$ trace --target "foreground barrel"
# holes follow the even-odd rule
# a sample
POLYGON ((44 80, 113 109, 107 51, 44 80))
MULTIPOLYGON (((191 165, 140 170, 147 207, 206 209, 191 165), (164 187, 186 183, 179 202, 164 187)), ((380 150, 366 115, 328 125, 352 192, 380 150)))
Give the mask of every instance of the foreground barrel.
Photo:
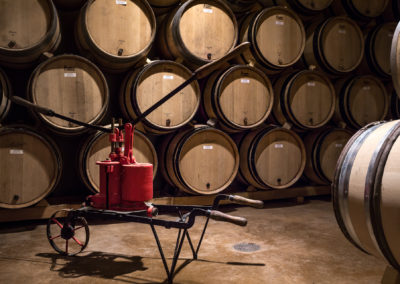
POLYGON ((339 159, 332 188, 333 202, 337 221, 343 233, 351 243, 363 251, 385 260, 396 269, 400 271, 400 255, 399 244, 400 228, 398 224, 400 213, 400 196, 399 192, 400 176, 399 170, 400 142, 400 120, 383 123, 373 123, 357 132, 346 145, 339 159))
POLYGON ((220 130, 204 125, 197 125, 193 128, 183 130, 174 135, 171 135, 164 140, 162 151, 162 158, 160 155, 160 169, 162 170, 164 178, 173 186, 188 193, 205 195, 214 194, 220 192, 229 186, 234 179, 237 173, 239 165, 239 156, 237 148, 232 139, 226 134, 220 130))
MULTIPOLYGON (((87 187, 87 188, 95 193, 100 191, 100 181, 99 166, 95 164, 98 161, 102 161, 108 158, 111 151, 109 138, 109 134, 101 132, 98 132, 88 137, 82 146, 79 155, 79 176, 87 187)), ((133 155, 138 163, 149 163, 153 164, 153 177, 156 175, 158 162, 156 151, 152 143, 142 132, 135 130, 134 135, 133 155)))
POLYGON ((295 132, 287 129, 273 126, 264 128, 249 132, 241 140, 239 144, 240 158, 240 175, 248 184, 258 188, 268 189, 273 188, 279 189, 286 188, 294 184, 302 176, 306 161, 306 157, 305 148, 303 142, 295 132))
POLYGON ((342 75, 352 71, 358 67, 363 57, 364 51, 364 37, 357 23, 347 17, 332 17, 319 24, 311 25, 307 30, 307 41, 305 46, 303 59, 308 66, 314 65, 324 71, 336 75, 342 75))
POLYGON ((162 25, 159 34, 159 49, 166 58, 182 60, 188 66, 194 68, 222 57, 235 47, 237 39, 237 23, 233 13, 224 1, 213 0, 191 0, 184 3, 170 15, 162 25))
POLYGON ((378 75, 384 77, 390 77, 391 74, 390 57, 391 46, 396 25, 395 21, 379 25, 368 34, 365 44, 365 57, 367 61, 369 68, 378 75))
MULTIPOLYGON (((101 71, 92 63, 83 57, 72 55, 60 55, 52 58, 44 62, 37 67, 32 74, 28 86, 28 96, 31 101, 41 106, 47 107, 58 113, 74 119, 88 123, 96 123, 102 119, 107 109, 109 100, 109 95, 107 83, 105 78, 101 71)), ((42 121, 52 129, 62 134, 75 134, 86 130, 85 128, 57 118, 35 113, 42 121)))
POLYGON ((107 70, 117 72, 126 70, 143 60, 150 50, 155 37, 156 23, 154 14, 149 4, 143 0, 137 1, 127 0, 121 1, 95 0, 89 0, 86 5, 82 8, 80 16, 76 26, 76 37, 77 43, 81 50, 85 50, 92 54, 95 60, 107 70))
POLYGON ((322 128, 324 129, 317 130, 306 135, 303 140, 306 148, 307 157, 306 166, 304 172, 304 176, 311 181, 317 184, 331 184, 332 182, 337 161, 344 147, 353 134, 349 130, 337 128, 322 128))
POLYGON ((240 31, 240 42, 249 41, 251 45, 250 51, 242 54, 247 63, 253 64, 257 67, 262 67, 272 72, 277 72, 296 63, 301 56, 303 52, 305 44, 305 31, 301 20, 292 10, 282 7, 271 7, 263 10, 257 13, 250 14, 243 22, 240 31))
MULTIPOLYGON (((132 120, 143 113, 166 95, 191 77, 191 71, 184 66, 172 61, 161 60, 154 61, 141 68, 134 71, 129 75, 123 84, 120 94, 120 105, 122 112, 127 119, 132 120)), ((173 131, 183 126, 191 120, 199 107, 201 95, 199 86, 197 81, 194 81, 169 100, 160 106, 146 117, 143 121, 143 123, 147 130, 154 133, 165 133, 173 131)))
POLYGON ((0 17, 1 21, 0 28, 0 64, 14 68, 25 68, 30 66, 33 62, 37 60, 42 53, 55 51, 61 39, 59 23, 57 12, 55 7, 51 0, 17 0, 13 1, 0 1, 0 17))
POLYGON ((340 81, 335 84, 338 96, 335 111, 334 120, 338 122, 343 121, 351 128, 358 129, 374 121, 378 121, 384 119, 388 110, 388 97, 386 89, 380 79, 370 75, 363 76, 353 76, 344 80, 340 81))
POLYGON ((2 69, 0 69, 0 122, 5 118, 8 113, 11 103, 10 99, 9 101, 9 96, 12 94, 11 85, 6 75, 2 69))
POLYGON ((210 76, 206 84, 203 97, 204 108, 209 118, 218 120, 219 124, 225 131, 232 132, 247 130, 258 126, 263 123, 270 113, 273 103, 273 92, 271 83, 267 76, 261 71, 254 67, 242 65, 237 65, 231 67, 224 71, 215 73, 210 76))
POLYGON ((50 139, 31 130, 21 127, 4 127, 0 129, 0 169, 1 173, 0 178, 1 189, 0 194, 0 207, 12 209, 26 207, 35 204, 44 198, 57 186, 61 173, 62 165, 60 152, 56 146, 50 139))
POLYGON ((334 114, 336 97, 335 90, 330 80, 323 73, 309 70, 297 72, 291 73, 280 77, 274 85, 275 102, 272 113, 271 119, 276 122, 282 125, 288 123, 298 130, 308 130, 320 127, 328 123, 334 114))

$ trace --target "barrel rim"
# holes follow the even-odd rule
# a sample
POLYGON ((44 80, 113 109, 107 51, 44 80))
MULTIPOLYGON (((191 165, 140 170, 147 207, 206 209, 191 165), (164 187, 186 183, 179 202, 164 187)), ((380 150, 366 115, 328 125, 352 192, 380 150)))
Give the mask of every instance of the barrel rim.
MULTIPOLYGON (((130 98, 131 105, 134 113, 130 114, 129 110, 128 112, 129 116, 134 115, 136 117, 140 116, 143 112, 138 106, 137 97, 136 91, 143 78, 146 74, 150 70, 155 66, 164 64, 168 64, 179 68, 188 75, 188 78, 191 77, 192 73, 187 67, 181 64, 174 61, 168 60, 156 60, 142 67, 136 72, 130 73, 128 80, 132 79, 132 83, 129 90, 125 91, 130 93, 128 95, 124 94, 130 98)), ((172 127, 164 127, 149 121, 149 119, 145 118, 142 121, 143 124, 152 131, 164 133, 174 131, 180 128, 190 122, 196 114, 198 109, 200 105, 201 97, 201 93, 199 84, 197 80, 192 81, 189 86, 192 86, 196 95, 197 99, 193 112, 189 118, 177 125, 172 127)))
MULTIPOLYGON (((27 91, 27 96, 32 102, 36 104, 36 99, 33 93, 36 82, 41 72, 47 65, 52 63, 60 59, 70 59, 77 60, 82 62, 94 70, 99 77, 102 84, 102 88, 104 92, 102 95, 104 98, 104 103, 101 108, 98 114, 91 120, 86 123, 93 124, 98 122, 103 119, 109 106, 109 102, 110 98, 108 86, 107 81, 104 75, 98 67, 93 63, 87 59, 81 56, 72 54, 62 54, 50 58, 38 65, 34 70, 31 75, 29 79, 27 91)), ((45 125, 54 131, 58 132, 61 134, 74 134, 81 133, 87 131, 86 127, 82 126, 69 127, 59 126, 50 121, 44 114, 40 114, 32 110, 33 115, 38 118, 45 123, 45 125)))
POLYGON ((225 70, 220 74, 218 76, 218 80, 215 81, 212 88, 211 103, 214 112, 218 114, 223 119, 219 120, 228 127, 234 130, 246 130, 254 128, 261 125, 268 117, 272 110, 273 105, 274 101, 274 93, 273 89, 272 84, 267 75, 257 68, 252 66, 246 65, 234 65, 225 70), (268 107, 265 111, 264 115, 256 123, 249 125, 244 125, 238 124, 230 120, 226 115, 223 110, 219 100, 221 96, 222 92, 221 88, 224 80, 235 71, 239 69, 246 69, 250 70, 260 76, 264 81, 267 88, 269 92, 270 101, 268 107))
MULTIPOLYGON (((205 0, 190 0, 185 2, 173 13, 171 15, 167 22, 171 22, 171 26, 176 28, 172 28, 172 35, 173 41, 177 41, 176 47, 183 58, 188 61, 196 65, 202 65, 220 59, 206 60, 195 55, 187 48, 183 41, 179 28, 181 19, 183 15, 187 10, 193 6, 206 2, 205 0)), ((224 1, 212 0, 207 0, 207 2, 212 2, 211 6, 213 5, 221 9, 226 12, 232 21, 234 28, 234 38, 231 47, 228 52, 232 50, 235 46, 238 40, 238 27, 235 15, 230 8, 224 1)), ((167 47, 169 48, 169 44, 167 43, 167 47)), ((168 29, 165 29, 166 34, 168 29)))
MULTIPOLYGON (((112 63, 131 63, 132 66, 149 52, 155 39, 156 33, 156 21, 155 17, 154 12, 150 5, 147 1, 139 1, 146 9, 146 11, 149 15, 149 19, 152 30, 151 31, 151 37, 148 44, 141 50, 135 54, 128 56, 118 56, 107 52, 100 47, 94 40, 90 34, 87 24, 87 17, 89 6, 96 0, 88 0, 81 9, 80 14, 78 18, 79 20, 76 25, 78 35, 75 40, 79 41, 79 35, 82 36, 85 42, 89 46, 89 50, 100 63, 104 61, 108 61, 112 63)), ((116 70, 120 70, 117 67, 116 70)))
POLYGON ((59 148, 55 142, 50 137, 43 133, 40 133, 33 128, 25 125, 14 124, 16 125, 10 125, 4 126, 0 128, 0 136, 5 134, 19 132, 24 134, 27 133, 38 139, 48 147, 49 151, 53 154, 52 156, 54 164, 54 175, 55 179, 51 181, 48 189, 43 193, 34 199, 28 202, 21 204, 16 205, 12 205, 4 203, 0 203, 0 208, 16 209, 28 207, 37 203, 44 199, 47 196, 56 188, 60 181, 62 174, 63 167, 62 166, 62 157, 61 152, 59 148))

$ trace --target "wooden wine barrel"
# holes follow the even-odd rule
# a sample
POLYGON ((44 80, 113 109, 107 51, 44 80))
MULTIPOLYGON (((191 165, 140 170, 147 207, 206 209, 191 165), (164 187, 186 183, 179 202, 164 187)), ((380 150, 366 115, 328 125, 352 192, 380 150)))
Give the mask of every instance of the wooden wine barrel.
POLYGON ((346 14, 353 18, 363 21, 367 21, 377 17, 381 15, 385 10, 390 0, 382 0, 378 1, 374 0, 342 0, 340 1, 333 1, 331 7, 333 11, 336 15, 341 15, 346 14))
POLYGON ((263 10, 257 13, 250 14, 243 22, 240 31, 239 37, 241 42, 248 41, 252 44, 249 51, 244 53, 243 56, 246 62, 257 67, 262 67, 268 70, 277 72, 296 63, 301 56, 303 52, 305 44, 305 31, 301 19, 291 10, 284 7, 272 7, 263 10))
POLYGON ((339 159, 336 169, 332 190, 333 203, 337 221, 343 233, 351 243, 361 250, 384 260, 396 269, 400 271, 400 256, 399 243, 400 229, 397 224, 400 214, 400 196, 399 192, 400 176, 399 170, 400 142, 399 136, 400 132, 400 120, 383 123, 373 123, 358 131, 350 140, 345 147, 339 159))
POLYGON ((125 71, 136 64, 140 64, 148 53, 154 41, 156 29, 156 23, 154 14, 149 4, 144 0, 137 1, 129 0, 107 1, 109 0, 88 0, 87 4, 82 9, 76 27, 76 36, 77 44, 83 52, 87 51, 93 56, 96 62, 109 71, 116 72, 125 71))
POLYGON ((239 154, 236 146, 232 139, 226 134, 220 130, 204 125, 196 125, 195 127, 180 131, 177 133, 166 138, 163 142, 160 158, 160 168, 164 177, 172 186, 176 187, 185 192, 192 194, 208 195, 220 192, 227 188, 233 181, 237 173, 239 165, 239 154))
POLYGON ((240 158, 240 175, 248 184, 258 188, 267 189, 271 188, 280 189, 289 187, 295 183, 301 176, 305 167, 306 159, 305 148, 303 142, 295 132, 281 127, 270 126, 268 127, 252 131, 246 134, 241 140, 239 144, 240 158))
POLYGON ((357 23, 347 17, 332 17, 319 24, 311 25, 307 31, 307 40, 304 52, 303 59, 308 66, 313 65, 326 72, 336 75, 342 75, 352 71, 358 67, 364 55, 364 37, 357 23))
POLYGON ((330 80, 327 76, 320 72, 308 70, 304 70, 299 72, 289 73, 285 76, 281 76, 274 85, 275 102, 272 112, 271 120, 282 125, 288 123, 298 130, 309 130, 321 127, 330 121, 334 114, 336 97, 335 90, 330 80))
MULTIPOLYGON (((132 120, 141 114, 178 86, 191 77, 191 71, 181 64, 172 61, 162 60, 154 61, 134 71, 126 78, 120 93, 120 105, 122 112, 127 119, 132 120)), ((194 81, 169 100, 163 104, 147 116, 142 122, 146 130, 159 134, 173 131, 188 123, 194 116, 199 106, 201 94, 198 82, 194 81)))
POLYGON ((379 25, 371 31, 368 35, 366 39, 365 46, 365 58, 367 62, 369 67, 373 72, 382 77, 390 77, 391 73, 390 58, 390 54, 393 37, 394 33, 397 23, 395 22, 382 23, 384 24, 379 25))
POLYGON ((370 75, 364 75, 362 76, 353 76, 342 81, 338 81, 335 85, 337 96, 334 118, 336 122, 344 121, 349 128, 358 129, 372 122, 384 119, 388 110, 388 97, 386 89, 380 79, 370 75))
POLYGON ((12 93, 11 85, 6 75, 2 69, 0 69, 0 123, 6 116, 10 108, 11 102, 9 99, 9 97, 12 93))
POLYGON ((51 0, 16 0, 14 1, 2 1, 0 11, 0 17, 1 21, 0 28, 0 64, 13 68, 26 68, 33 64, 43 52, 53 52, 58 46, 61 38, 58 15, 55 6, 51 0))
POLYGON ((62 10, 75 10, 79 9, 85 4, 87 0, 53 0, 53 2, 57 8, 61 9, 62 10))
MULTIPOLYGON (((93 63, 82 57, 74 55, 60 55, 49 59, 38 66, 31 75, 28 85, 28 98, 34 103, 51 109, 58 113, 77 120, 94 124, 100 121, 105 116, 109 101, 109 93, 106 79, 102 73, 93 63)), ((60 119, 55 117, 49 117, 41 114, 35 113, 45 124, 55 131, 64 134, 75 134, 86 130, 85 128, 60 119)))
POLYGON ((322 128, 306 135, 303 139, 306 150, 307 157, 304 175, 307 179, 317 184, 327 185, 332 183, 337 162, 344 147, 353 134, 351 131, 339 128, 322 128))
POLYGON ((176 59, 184 62, 187 67, 194 68, 222 57, 235 47, 238 31, 236 19, 232 11, 223 1, 213 0, 189 0, 184 3, 169 16, 161 26, 158 39, 160 52, 168 59, 176 59))
POLYGON ((396 92, 400 99, 400 44, 399 40, 400 32, 400 23, 398 23, 395 30, 392 41, 390 56, 390 67, 392 76, 392 80, 394 88, 396 92))
POLYGON ((229 132, 234 132, 246 130, 256 127, 263 123, 270 113, 273 103, 273 92, 271 83, 267 76, 261 71, 254 67, 243 65, 236 65, 230 67, 226 70, 212 74, 209 78, 205 86, 203 97, 204 108, 209 118, 217 120, 222 129, 229 132))
MULTIPOLYGON (((95 164, 98 161, 102 161, 109 157, 111 151, 109 139, 109 135, 107 133, 99 132, 88 137, 82 146, 79 155, 79 176, 90 191, 96 193, 100 191, 100 185, 99 166, 95 164)), ((142 132, 135 130, 134 135, 133 153, 137 163, 149 163, 153 164, 153 178, 156 174, 158 165, 157 155, 154 147, 152 143, 142 132)))
POLYGON ((38 202, 47 196, 57 186, 61 173, 62 168, 61 155, 55 144, 48 138, 31 130, 24 127, 0 127, 0 169, 1 173, 0 178, 1 189, 0 194, 0 207, 13 209, 27 207, 38 202))
POLYGON ((298 13, 306 15, 314 15, 321 12, 329 7, 333 1, 334 0, 320 0, 316 1, 312 0, 258 0, 263 6, 268 7, 275 6, 285 6, 289 7, 298 13))

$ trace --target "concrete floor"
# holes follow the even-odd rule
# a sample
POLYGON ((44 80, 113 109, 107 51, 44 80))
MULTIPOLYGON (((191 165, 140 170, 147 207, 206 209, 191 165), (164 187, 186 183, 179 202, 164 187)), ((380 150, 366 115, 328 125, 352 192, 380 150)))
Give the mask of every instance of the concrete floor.
MULTIPOLYGON (((386 266, 384 262, 361 252, 351 245, 344 237, 338 227, 329 201, 321 199, 306 199, 305 203, 300 205, 287 201, 268 201, 263 209, 255 209, 247 207, 222 207, 223 211, 233 215, 242 216, 248 219, 248 227, 240 227, 227 223, 211 221, 199 255, 199 260, 188 263, 191 253, 188 244, 183 245, 182 260, 178 262, 178 272, 173 283, 349 283, 380 283, 386 266), (261 247, 257 252, 241 252, 234 249, 234 244, 249 243, 261 247)), ((51 248, 46 239, 45 226, 43 222, 6 223, 0 224, 0 283, 163 283, 166 279, 165 271, 149 226, 135 223, 112 223, 99 220, 90 220, 90 242, 85 251, 78 256, 72 257, 64 257, 59 255, 51 248)), ((173 229, 157 228, 166 256, 172 256, 177 230, 173 229)), ((192 239, 197 242, 205 219, 199 218, 190 232, 192 239)), ((168 258, 169 266, 172 258, 168 258)))

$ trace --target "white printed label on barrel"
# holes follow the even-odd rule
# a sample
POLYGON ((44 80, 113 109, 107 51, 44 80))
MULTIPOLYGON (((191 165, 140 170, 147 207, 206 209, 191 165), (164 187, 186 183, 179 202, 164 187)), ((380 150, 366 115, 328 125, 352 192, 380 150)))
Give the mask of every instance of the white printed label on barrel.
POLYGON ((250 83, 250 79, 241 79, 241 83, 245 84, 249 84, 250 83))
POLYGON ((363 90, 366 91, 370 91, 371 87, 369 85, 365 85, 364 87, 363 85, 363 90))
POLYGON ((20 155, 24 154, 24 151, 21 149, 10 149, 9 153, 12 155, 20 155))
POLYGON ((205 13, 212 14, 213 12, 214 11, 210 8, 203 8, 203 12, 205 13))
POLYGON ((284 146, 283 144, 274 144, 274 147, 278 149, 281 148, 285 147, 284 146))
POLYGON ((64 77, 69 78, 75 78, 76 77, 76 73, 74 72, 66 72, 68 73, 64 73, 64 77))
POLYGON ((277 20, 275 21, 276 25, 283 26, 284 25, 284 21, 282 20, 277 20))
POLYGON ((342 28, 338 30, 338 33, 342 34, 346 34, 347 33, 346 29, 342 28))
POLYGON ((116 0, 116 4, 118 5, 122 5, 126 6, 127 5, 127 1, 123 0, 116 0))
POLYGON ((168 80, 173 80, 174 78, 174 76, 172 75, 163 75, 163 79, 168 80))
POLYGON ((211 145, 204 145, 203 148, 205 150, 212 150, 213 148, 213 146, 211 145))
POLYGON ((315 87, 316 85, 317 84, 313 81, 311 81, 307 83, 307 86, 311 87, 315 87))

